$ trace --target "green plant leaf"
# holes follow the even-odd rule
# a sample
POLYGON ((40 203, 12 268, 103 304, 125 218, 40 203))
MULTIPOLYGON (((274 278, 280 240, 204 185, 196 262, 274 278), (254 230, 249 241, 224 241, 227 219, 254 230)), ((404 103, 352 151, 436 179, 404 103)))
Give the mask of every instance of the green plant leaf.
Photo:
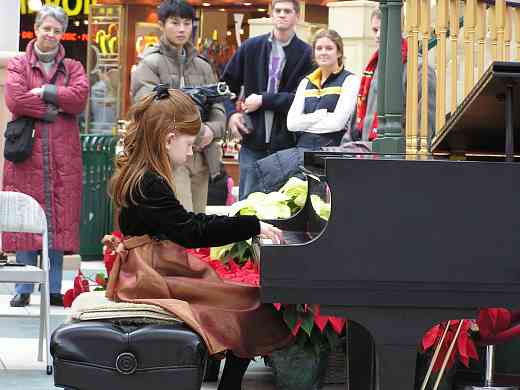
POLYGON ((321 332, 318 328, 319 327, 315 327, 313 330, 311 337, 313 344, 319 344, 322 349, 324 348, 328 348, 327 338, 321 332))
POLYGON ((284 305, 283 312, 283 318, 289 329, 291 330, 295 327, 298 318, 295 305, 284 305))
POLYGON ((302 194, 298 196, 297 196, 294 201, 295 204, 300 207, 300 208, 304 206, 306 199, 307 195, 306 194, 302 194))
POLYGON ((252 257, 252 251, 251 244, 247 241, 240 241, 233 244, 230 249, 226 256, 230 257, 236 261, 240 265, 244 263, 252 257))
POLYGON ((325 329, 323 333, 327 339, 327 341, 331 350, 334 351, 338 349, 341 343, 341 339, 335 331, 331 328, 329 324, 327 324, 325 329))
POLYGON ((295 343, 299 345, 299 346, 303 348, 310 343, 310 338, 303 332, 298 332, 295 343))
POLYGON ((314 326, 314 319, 313 314, 309 311, 303 315, 301 327, 307 334, 310 337, 314 326))
POLYGON ((317 327, 315 327, 311 335, 310 339, 310 343, 312 346, 315 354, 320 354, 322 350, 327 350, 328 348, 328 344, 326 339, 324 335, 322 334, 321 333, 317 327))
POLYGON ((212 259, 214 259, 225 260, 227 255, 234 245, 234 243, 230 244, 218 247, 212 247, 210 250, 210 255, 212 259))

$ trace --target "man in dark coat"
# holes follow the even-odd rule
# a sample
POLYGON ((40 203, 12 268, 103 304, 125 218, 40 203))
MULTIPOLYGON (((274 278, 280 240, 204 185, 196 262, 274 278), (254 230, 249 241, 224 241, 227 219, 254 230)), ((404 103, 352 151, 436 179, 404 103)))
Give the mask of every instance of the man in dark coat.
POLYGON ((298 21, 300 6, 298 0, 272 0, 272 13, 273 29, 271 33, 248 39, 239 48, 228 64, 221 78, 226 82, 234 93, 245 97, 239 110, 231 104, 227 104, 228 118, 228 126, 233 136, 242 139, 239 156, 240 172, 239 199, 247 197, 253 184, 251 180, 251 172, 254 162, 276 151, 295 146, 293 135, 287 131, 287 114, 293 100, 295 92, 301 79, 312 71, 312 48, 295 35, 295 27, 298 21))

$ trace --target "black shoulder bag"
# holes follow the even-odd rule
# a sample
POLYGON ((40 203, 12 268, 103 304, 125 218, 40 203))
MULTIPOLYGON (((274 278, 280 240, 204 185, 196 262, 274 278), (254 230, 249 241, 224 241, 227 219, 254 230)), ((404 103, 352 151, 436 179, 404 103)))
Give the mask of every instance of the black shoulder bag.
POLYGON ((28 117, 21 117, 8 122, 5 132, 5 136, 4 155, 5 159, 16 163, 24 161, 31 155, 35 131, 34 127, 35 119, 28 117))
MULTIPOLYGON (((32 154, 32 150, 35 133, 35 124, 36 120, 34 118, 23 116, 11 121, 7 123, 6 129, 4 134, 5 138, 4 151, 4 158, 12 162, 17 163, 24 161, 32 154)), ((58 68, 49 84, 54 84, 57 78, 59 72, 58 68)), ((59 68, 61 64, 57 67, 59 68)))

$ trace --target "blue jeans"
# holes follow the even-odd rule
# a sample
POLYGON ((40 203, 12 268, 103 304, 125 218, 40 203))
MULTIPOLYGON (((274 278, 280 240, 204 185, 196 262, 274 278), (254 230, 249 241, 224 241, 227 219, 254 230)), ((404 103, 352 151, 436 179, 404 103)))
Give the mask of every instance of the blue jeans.
MULTIPOLYGON (((49 276, 50 294, 61 293, 63 269, 63 260, 64 252, 49 249, 50 268, 49 276)), ((38 251, 16 251, 16 262, 29 265, 36 265, 37 261, 38 251)), ((29 294, 33 292, 34 284, 30 283, 18 283, 15 287, 16 294, 29 294)))
POLYGON ((255 185, 256 177, 254 170, 254 163, 258 160, 268 156, 268 151, 262 151, 251 149, 244 146, 240 147, 239 158, 240 176, 239 185, 239 200, 245 199, 251 192, 255 185))

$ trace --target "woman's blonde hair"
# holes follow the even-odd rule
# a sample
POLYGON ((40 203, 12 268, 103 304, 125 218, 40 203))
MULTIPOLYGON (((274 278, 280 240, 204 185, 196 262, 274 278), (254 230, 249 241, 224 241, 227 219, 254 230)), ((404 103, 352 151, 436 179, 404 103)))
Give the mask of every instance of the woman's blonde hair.
POLYGON ((194 136, 199 133, 201 126, 199 110, 189 96, 179 90, 169 89, 163 89, 162 93, 154 92, 144 97, 130 108, 130 122, 126 133, 123 139, 123 150, 115 160, 115 170, 110 183, 110 194, 117 207, 127 207, 129 203, 136 204, 134 196, 136 190, 143 192, 139 185, 146 171, 150 170, 163 177, 170 187, 174 190, 172 167, 168 157, 166 146, 166 139, 168 134, 173 132, 179 135, 189 135, 194 136))
POLYGON ((313 55, 315 58, 315 48, 318 40, 322 38, 327 38, 331 40, 336 46, 338 54, 338 65, 341 67, 343 64, 344 50, 343 45, 343 41, 340 35, 335 30, 331 29, 320 29, 314 36, 312 40, 313 55))

